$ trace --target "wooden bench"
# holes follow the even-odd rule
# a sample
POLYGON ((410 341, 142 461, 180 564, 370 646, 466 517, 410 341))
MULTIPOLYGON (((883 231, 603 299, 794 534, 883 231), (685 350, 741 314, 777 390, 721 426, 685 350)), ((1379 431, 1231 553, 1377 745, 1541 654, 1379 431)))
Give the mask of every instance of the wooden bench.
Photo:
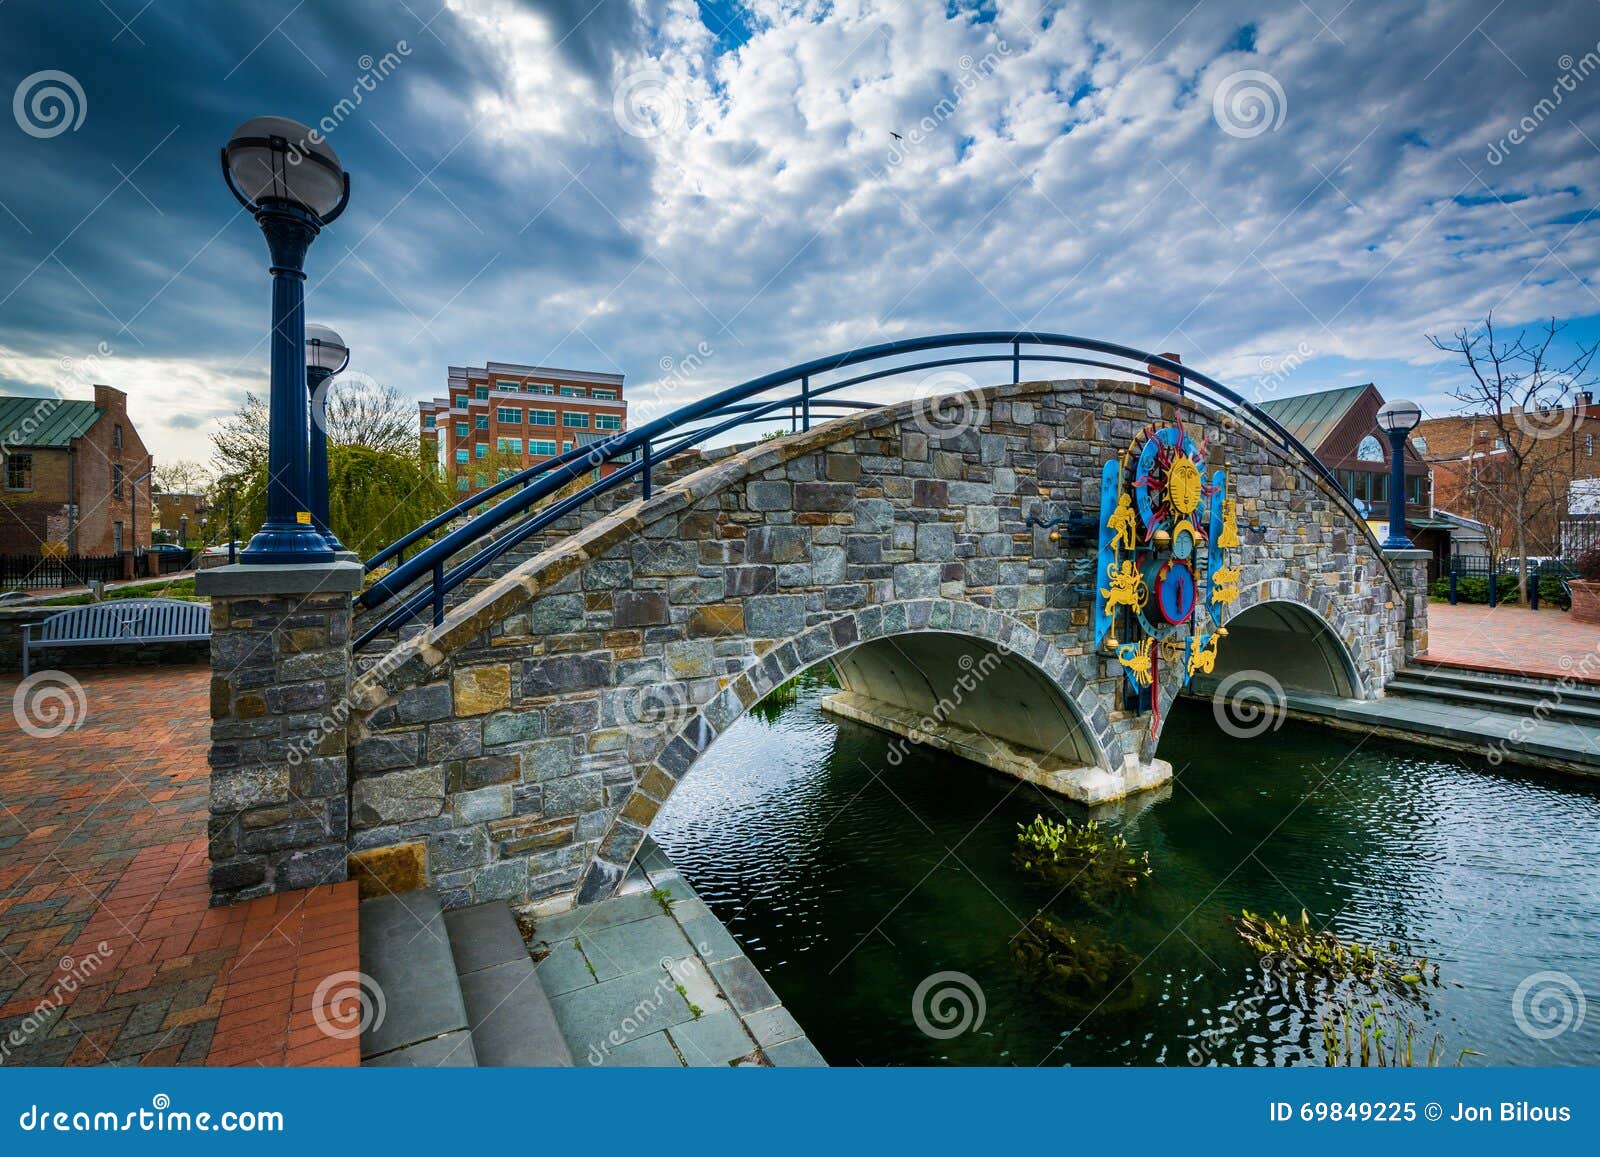
POLYGON ((200 641, 210 639, 210 604, 169 599, 114 599, 97 603, 71 607, 38 623, 24 626, 22 664, 23 677, 29 674, 31 653, 39 650, 70 647, 200 641))

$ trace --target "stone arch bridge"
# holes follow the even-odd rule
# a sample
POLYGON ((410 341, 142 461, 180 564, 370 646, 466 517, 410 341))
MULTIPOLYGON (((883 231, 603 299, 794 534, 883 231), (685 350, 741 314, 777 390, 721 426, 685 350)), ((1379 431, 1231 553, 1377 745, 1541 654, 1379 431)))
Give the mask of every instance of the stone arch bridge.
MULTIPOLYGON (((274 652, 273 679, 300 659, 299 686, 327 684, 307 705, 267 706, 289 735, 314 715, 333 718, 276 779, 240 711, 239 674, 214 684, 213 889, 220 898, 300 885, 314 871, 367 871, 395 886, 432 885, 451 906, 501 898, 559 906, 611 895, 664 803, 714 741, 772 688, 811 665, 832 661, 842 688, 827 704, 840 714, 962 755, 1090 804, 1158 785, 1171 775, 1149 714, 1129 711, 1117 658, 1093 647, 1093 612, 1082 565, 1096 549, 1056 543, 1034 521, 1099 509, 1100 467, 1150 421, 1177 421, 1206 435, 1212 462, 1227 464, 1238 511, 1243 576, 1214 674, 1257 668, 1289 686, 1349 697, 1374 698, 1425 636, 1426 593, 1417 561, 1386 559, 1366 527, 1323 475, 1252 428, 1156 382, 1069 380, 1018 383, 965 393, 955 427, 914 401, 869 410, 719 457, 665 486, 534 543, 425 630, 377 637, 359 653, 365 675, 349 677, 349 617, 334 618, 328 645, 346 658, 317 665, 314 648, 274 652)), ((262 627, 259 601, 217 600, 218 651, 262 627)), ((344 600, 336 593, 297 595, 297 613, 344 600)))

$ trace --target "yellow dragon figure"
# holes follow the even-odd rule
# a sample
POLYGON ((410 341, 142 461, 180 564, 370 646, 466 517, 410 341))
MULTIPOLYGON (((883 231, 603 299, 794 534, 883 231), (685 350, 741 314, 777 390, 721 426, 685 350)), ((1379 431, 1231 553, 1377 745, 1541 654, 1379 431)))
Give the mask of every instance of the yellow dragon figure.
POLYGON ((1238 584, 1241 574, 1241 569, 1237 567, 1220 567, 1212 574, 1212 585, 1211 602, 1215 604, 1231 605, 1239 596, 1238 584))
POLYGON ((1148 637, 1139 642, 1123 644, 1117 648, 1118 662, 1129 671, 1138 686, 1148 686, 1151 682, 1154 640, 1148 637))
POLYGON ((1100 589, 1100 593, 1105 600, 1107 613, 1112 612, 1118 606, 1128 606, 1136 612, 1141 609, 1148 597, 1148 588, 1131 561, 1126 560, 1121 563, 1120 570, 1114 562, 1106 567, 1110 587, 1100 589))
POLYGON ((1204 637, 1200 645, 1192 649, 1188 659, 1187 670, 1188 675, 1192 676, 1197 672, 1208 674, 1213 673, 1219 643, 1226 630, 1219 630, 1204 637))
POLYGON ((1237 529, 1235 500, 1231 498, 1225 498, 1223 505, 1223 524, 1216 544, 1218 548, 1225 549, 1240 548, 1241 542, 1237 529))
POLYGON ((1137 544, 1136 535, 1136 516, 1132 501, 1126 492, 1122 492, 1119 496, 1117 507, 1106 524, 1114 533, 1110 542, 1112 549, 1134 550, 1137 544))

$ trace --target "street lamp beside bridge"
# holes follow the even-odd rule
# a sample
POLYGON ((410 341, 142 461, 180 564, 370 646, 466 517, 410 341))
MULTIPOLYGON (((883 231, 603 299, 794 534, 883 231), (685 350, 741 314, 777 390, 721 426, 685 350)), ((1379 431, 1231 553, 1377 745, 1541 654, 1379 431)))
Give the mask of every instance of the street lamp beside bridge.
POLYGON ((1419 424, 1422 414, 1420 406, 1410 400, 1396 400, 1384 404, 1377 412, 1376 423, 1386 434, 1390 443, 1389 523, 1387 538, 1383 544, 1384 550, 1412 550, 1414 546, 1406 530, 1404 453, 1408 435, 1419 424))
POLYGON ((329 518, 329 433, 326 427, 327 396, 329 381, 349 364, 349 349, 340 335, 330 327, 309 323, 306 327, 305 363, 311 422, 309 445, 309 502, 314 524, 330 549, 337 553, 346 550, 331 529, 329 518))
POLYGON ((334 561, 334 550, 314 524, 310 507, 311 477, 308 456, 308 397, 306 383, 303 266, 306 250, 323 227, 339 217, 349 202, 349 179, 328 143, 306 126, 285 117, 257 117, 241 125, 221 152, 223 173, 230 192, 254 215, 269 245, 273 291, 270 356, 269 431, 266 520, 240 557, 247 564, 324 563, 334 561))

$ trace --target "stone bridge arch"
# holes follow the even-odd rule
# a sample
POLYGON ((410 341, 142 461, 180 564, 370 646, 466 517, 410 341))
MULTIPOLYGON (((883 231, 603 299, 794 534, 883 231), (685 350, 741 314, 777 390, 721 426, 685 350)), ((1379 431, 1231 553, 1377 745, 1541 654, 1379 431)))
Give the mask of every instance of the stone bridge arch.
MULTIPOLYGON (((365 659, 349 749, 349 846, 358 860, 403 862, 454 905, 505 897, 557 904, 602 897, 615 886, 660 804, 706 746, 766 691, 807 665, 861 647, 943 634, 1007 649, 1013 675, 1060 696, 1074 757, 1093 756, 1091 771, 1130 791, 1163 779, 1148 718, 1124 709, 1121 668, 1093 644, 1084 548, 1059 547, 1028 520, 1098 509, 1099 466, 1150 420, 1180 421, 1208 436, 1216 465, 1227 464, 1240 509, 1243 576, 1236 613, 1270 614, 1269 605, 1297 606, 1323 623, 1361 669, 1351 691, 1372 697, 1402 660, 1424 609, 1408 601, 1368 530, 1318 473, 1231 418, 1143 382, 1034 382, 972 391, 940 413, 964 416, 952 427, 913 401, 870 411, 732 454, 554 542, 453 609, 442 623, 365 659)), ((855 694, 888 678, 858 651, 855 694)))

